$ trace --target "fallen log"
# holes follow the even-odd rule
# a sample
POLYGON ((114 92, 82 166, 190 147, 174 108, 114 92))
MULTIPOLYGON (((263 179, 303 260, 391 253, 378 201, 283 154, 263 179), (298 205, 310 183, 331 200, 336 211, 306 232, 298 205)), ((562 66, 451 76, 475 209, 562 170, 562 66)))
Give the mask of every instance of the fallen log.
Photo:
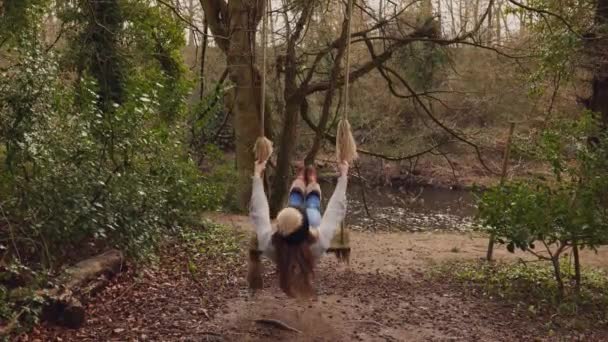
POLYGON ((46 301, 46 305, 43 311, 42 319, 49 322, 71 328, 79 328, 85 321, 86 317, 86 313, 84 305, 89 298, 97 293, 107 285, 112 278, 122 270, 124 262, 124 256, 119 250, 110 250, 103 253, 80 262, 71 267, 67 268, 58 278, 56 282, 56 286, 51 289, 44 290, 42 294, 46 301))

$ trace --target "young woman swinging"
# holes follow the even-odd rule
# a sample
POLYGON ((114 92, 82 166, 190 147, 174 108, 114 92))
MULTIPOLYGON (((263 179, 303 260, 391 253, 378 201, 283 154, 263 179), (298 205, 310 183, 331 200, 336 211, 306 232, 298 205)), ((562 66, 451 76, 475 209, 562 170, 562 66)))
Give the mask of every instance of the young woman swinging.
POLYGON ((264 191, 262 176, 267 161, 272 153, 272 143, 264 136, 266 53, 267 21, 268 15, 263 15, 263 29, 262 40, 263 60, 261 78, 260 126, 260 135, 254 147, 257 160, 254 167, 250 215, 254 223, 257 237, 257 245, 254 251, 250 251, 248 281, 252 289, 261 288, 261 267, 259 251, 276 263, 280 287, 288 296, 307 297, 314 295, 313 282, 314 268, 320 258, 330 247, 331 241, 345 216, 347 179, 349 163, 357 159, 357 149, 347 117, 349 85, 351 22, 353 4, 354 0, 348 0, 348 30, 346 44, 346 70, 344 78, 344 102, 336 136, 336 154, 338 163, 339 177, 336 187, 323 216, 320 212, 321 190, 317 181, 316 170, 311 167, 304 169, 303 165, 299 167, 290 191, 288 206, 278 213, 275 224, 271 223, 268 203, 264 191))
POLYGON ((315 264, 327 250, 335 233, 345 216, 346 210, 346 198, 348 163, 344 161, 338 164, 339 176, 336 187, 323 216, 320 212, 321 192, 315 168, 299 166, 290 190, 288 206, 280 211, 277 216, 276 222, 272 225, 269 214, 269 207, 264 190, 262 176, 267 162, 256 162, 254 169, 250 214, 255 226, 258 244, 258 249, 262 254, 276 263, 280 287, 288 296, 297 297, 309 297, 314 295, 314 289, 312 284, 315 264))

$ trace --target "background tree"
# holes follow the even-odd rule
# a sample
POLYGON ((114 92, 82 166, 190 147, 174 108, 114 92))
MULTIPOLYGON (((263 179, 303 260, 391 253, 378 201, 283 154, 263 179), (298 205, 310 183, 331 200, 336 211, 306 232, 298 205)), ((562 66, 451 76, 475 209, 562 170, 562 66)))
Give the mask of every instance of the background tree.
MULTIPOLYGON (((342 86, 343 80, 340 64, 344 42, 344 24, 336 38, 327 35, 317 40, 309 40, 305 37, 312 32, 307 26, 315 16, 323 17, 329 9, 341 11, 339 4, 321 6, 324 1, 297 2, 287 1, 278 12, 284 13, 281 34, 285 39, 279 48, 282 54, 276 57, 278 70, 282 70, 284 108, 281 116, 282 126, 279 134, 277 159, 271 186, 271 210, 274 214, 283 204, 288 186, 290 161, 294 158, 294 137, 298 136, 297 122, 300 116, 317 132, 313 147, 306 159, 310 162, 318 152, 321 136, 327 137, 325 132, 331 110, 336 89, 342 86), (318 124, 311 120, 307 112, 310 100, 320 93, 325 94, 324 106, 318 124), (324 70, 333 70, 328 75, 324 70), (301 41, 306 43, 297 45, 301 41)), ((247 40, 246 34, 240 31, 241 26, 255 32, 263 8, 259 3, 235 1, 207 1, 203 3, 207 19, 220 48, 227 55, 227 65, 232 74, 231 78, 237 86, 235 113, 237 148, 237 162, 241 174, 242 204, 247 197, 246 182, 250 167, 242 167, 243 163, 252 163, 251 147, 255 136, 255 126, 251 124, 256 112, 253 91, 249 93, 246 89, 253 89, 258 76, 252 57, 253 53, 252 36, 247 40), (243 65, 248 65, 253 71, 245 72, 243 65), (247 125, 246 135, 243 127, 239 128, 240 124, 247 125)), ((427 16, 426 20, 408 22, 408 11, 413 4, 395 5, 392 15, 380 20, 373 10, 365 3, 360 3, 355 18, 360 18, 354 30, 353 39, 353 52, 360 57, 351 73, 353 82, 373 71, 377 71, 391 82, 406 82, 404 78, 393 74, 395 69, 385 70, 385 66, 396 52, 415 42, 419 41, 446 46, 468 40, 481 26, 490 10, 484 11, 478 25, 449 40, 442 39, 435 18, 428 16, 430 9, 427 4, 423 10, 427 16)), ((459 136, 456 132, 450 131, 452 136, 459 136)))
POLYGON ((258 25, 266 8, 266 1, 258 0, 239 0, 235 1, 213 0, 201 1, 204 11, 206 20, 218 46, 226 56, 226 62, 230 80, 234 83, 235 87, 230 94, 233 105, 236 151, 236 162, 238 170, 238 200, 242 209, 246 208, 249 199, 252 169, 254 161, 252 150, 259 131, 260 97, 264 95, 260 93, 260 75, 256 65, 255 53, 256 49, 256 34, 258 25))

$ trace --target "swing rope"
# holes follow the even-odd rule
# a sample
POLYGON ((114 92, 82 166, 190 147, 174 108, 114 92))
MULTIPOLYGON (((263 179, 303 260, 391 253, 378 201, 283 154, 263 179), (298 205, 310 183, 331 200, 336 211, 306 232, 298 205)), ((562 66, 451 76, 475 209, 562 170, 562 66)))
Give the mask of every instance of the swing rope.
POLYGON ((336 146, 336 154, 338 162, 347 161, 345 162, 351 163, 358 158, 356 143, 352 134, 351 126, 348 120, 349 102, 350 70, 350 56, 353 6, 355 0, 349 0, 347 10, 347 30, 345 58, 346 58, 345 66, 344 97, 340 120, 337 127, 336 146))
POLYGON ((273 152, 273 144, 269 139, 265 137, 265 123, 266 77, 267 53, 268 19, 268 0, 261 0, 266 2, 263 7, 262 28, 262 68, 260 78, 261 78, 260 105, 259 111, 260 115, 259 122, 259 136, 256 141, 254 147, 255 159, 260 162, 268 160, 273 152))
MULTIPOLYGON (((351 163, 358 158, 356 143, 352 134, 351 126, 348 120, 349 102, 350 70, 350 57, 352 21, 353 6, 355 0, 349 0, 347 10, 347 31, 345 51, 346 56, 344 81, 343 104, 337 129, 336 140, 336 151, 337 163, 345 162, 351 163)), ((348 263, 350 258, 349 234, 345 227, 344 222, 341 222, 337 233, 332 240, 328 252, 333 252, 339 261, 348 263)))

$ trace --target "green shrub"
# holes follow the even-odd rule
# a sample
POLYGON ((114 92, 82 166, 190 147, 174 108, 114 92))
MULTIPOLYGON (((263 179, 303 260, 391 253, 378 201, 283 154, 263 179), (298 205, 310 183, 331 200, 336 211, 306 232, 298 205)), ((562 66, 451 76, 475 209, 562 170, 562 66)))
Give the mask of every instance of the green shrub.
MULTIPOLYGON (((551 179, 510 182, 496 186, 483 194, 478 204, 479 209, 478 218, 481 230, 493 235, 499 243, 504 243, 511 253, 517 248, 533 254, 542 260, 546 260, 552 263, 559 296, 563 296, 564 288, 560 258, 567 250, 572 249, 576 268, 579 268, 578 250, 582 248, 594 248, 608 241, 608 202, 605 197, 608 192, 608 178, 605 174, 608 170, 608 134, 600 130, 592 115, 588 115, 579 121, 561 122, 543 132, 537 146, 528 148, 551 167, 554 175, 551 179), (567 147, 574 144, 577 148, 575 161, 569 158, 567 147), (587 144, 586 137, 593 134, 597 139, 597 144, 587 144), (542 252, 535 245, 543 245, 542 252)), ((576 282, 580 286, 581 279, 576 278, 576 282)))
MULTIPOLYGON (((605 320, 608 304, 608 281, 607 274, 603 271, 591 269, 583 269, 581 275, 583 280, 582 285, 578 292, 573 281, 566 281, 566 294, 561 300, 557 300, 559 290, 555 281, 552 267, 546 264, 517 262, 513 264, 505 263, 489 264, 485 262, 464 262, 460 261, 439 266, 438 274, 454 276, 456 280, 466 283, 469 290, 480 291, 485 295, 525 304, 525 310, 533 314, 543 311, 551 314, 557 311, 561 315, 571 317, 583 311, 599 320, 605 320)), ((563 276, 569 280, 575 278, 574 269, 569 262, 563 260, 561 266, 563 276)))
POLYGON ((0 77, 0 157, 1 163, 0 190, 3 226, 7 228, 0 231, 3 241, 11 241, 22 254, 41 257, 48 266, 53 260, 81 247, 86 243, 119 246, 134 256, 141 256, 151 251, 166 227, 179 227, 193 222, 200 211, 216 209, 222 202, 222 189, 204 178, 188 155, 183 143, 185 127, 180 123, 169 125, 159 120, 161 85, 151 88, 147 85, 133 85, 125 102, 115 106, 112 113, 101 112, 96 104, 98 99, 95 82, 85 77, 78 86, 63 82, 54 59, 42 52, 40 46, 33 44, 22 49, 23 63, 0 77))
POLYGON ((0 338, 9 338, 6 336, 2 336, 2 331, 6 334, 14 334, 25 330, 31 326, 38 323, 44 304, 44 298, 34 289, 39 285, 43 283, 44 277, 22 264, 16 262, 0 268, 0 326, 4 327, 0 331, 0 338))

